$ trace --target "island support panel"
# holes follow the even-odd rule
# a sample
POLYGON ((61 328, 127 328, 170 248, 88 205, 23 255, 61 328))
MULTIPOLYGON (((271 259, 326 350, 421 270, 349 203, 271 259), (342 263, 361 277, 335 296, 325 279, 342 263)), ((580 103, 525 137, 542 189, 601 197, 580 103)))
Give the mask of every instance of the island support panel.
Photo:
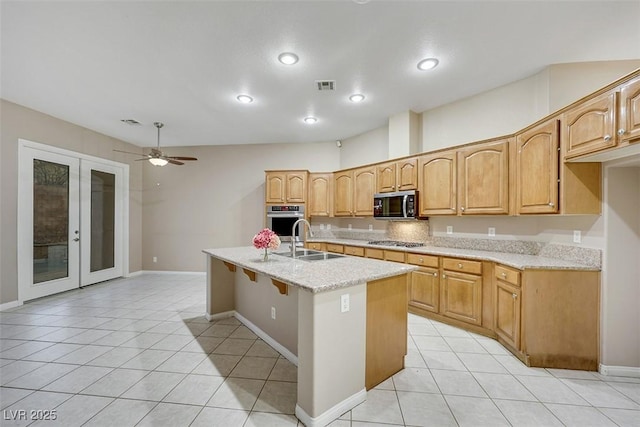
POLYGON ((366 399, 365 380, 366 314, 366 282, 346 288, 317 293, 302 291, 298 292, 298 401, 296 407, 296 416, 308 427, 327 425, 341 415, 366 399), (344 293, 349 295, 349 311, 341 312, 341 297, 344 293))
POLYGON ((208 281, 206 289, 206 316, 208 320, 214 320, 220 318, 229 317, 233 315, 235 308, 235 272, 231 271, 227 265, 219 259, 207 255, 207 279, 208 281))

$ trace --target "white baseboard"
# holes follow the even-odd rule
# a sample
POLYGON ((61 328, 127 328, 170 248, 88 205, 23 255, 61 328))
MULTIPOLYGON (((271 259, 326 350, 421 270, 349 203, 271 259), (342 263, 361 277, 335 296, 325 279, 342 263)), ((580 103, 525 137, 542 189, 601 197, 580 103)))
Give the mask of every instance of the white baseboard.
POLYGON ((609 366, 600 364, 599 371, 602 375, 607 376, 616 376, 627 377, 640 378, 640 367, 614 366, 609 366))
POLYGON ((167 271, 161 270, 157 271, 151 270, 141 270, 141 274, 154 274, 169 275, 173 274, 182 275, 193 275, 206 276, 206 272, 202 272, 198 271, 196 272, 182 271, 167 271))
POLYGON ((322 427, 329 424, 338 418, 343 414, 366 400, 366 389, 363 389, 340 402, 318 416, 314 417, 309 416, 300 406, 296 405, 295 410, 295 414, 298 419, 303 422, 306 427, 322 427))
POLYGON ((16 307, 23 305, 23 302, 18 300, 14 301, 13 301, 6 303, 0 304, 0 311, 8 310, 13 308, 16 307))
POLYGON ((211 315, 207 313, 205 313, 205 317, 208 321, 212 321, 224 319, 231 317, 232 317, 236 314, 234 310, 230 310, 232 311, 229 311, 218 313, 211 315))
POLYGON ((142 270, 137 270, 139 271, 131 272, 129 273, 124 275, 125 278, 129 278, 136 277, 140 276, 144 274, 144 271, 142 270))
POLYGON ((243 316, 236 312, 234 315, 237 319, 269 345, 285 357, 289 361, 296 366, 298 365, 298 357, 271 337, 265 332, 258 327, 243 316))

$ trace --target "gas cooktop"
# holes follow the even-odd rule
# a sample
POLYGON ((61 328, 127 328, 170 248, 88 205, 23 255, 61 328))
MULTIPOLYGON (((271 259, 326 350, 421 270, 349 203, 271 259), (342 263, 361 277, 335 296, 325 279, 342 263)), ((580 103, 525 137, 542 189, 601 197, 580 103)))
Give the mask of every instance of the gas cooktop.
POLYGON ((381 240, 379 241, 369 241, 368 244, 375 245, 392 246, 405 247, 409 248, 414 247, 420 247, 425 245, 423 243, 413 242, 407 242, 391 240, 381 240))

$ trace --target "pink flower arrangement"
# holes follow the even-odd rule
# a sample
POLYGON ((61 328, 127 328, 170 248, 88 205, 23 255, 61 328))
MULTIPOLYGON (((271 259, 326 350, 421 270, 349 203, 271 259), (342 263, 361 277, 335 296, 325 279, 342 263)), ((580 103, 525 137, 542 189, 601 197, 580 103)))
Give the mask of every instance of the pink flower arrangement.
POLYGON ((273 231, 268 228, 266 228, 257 233, 253 238, 253 246, 258 249, 277 249, 280 245, 280 240, 278 235, 273 231))

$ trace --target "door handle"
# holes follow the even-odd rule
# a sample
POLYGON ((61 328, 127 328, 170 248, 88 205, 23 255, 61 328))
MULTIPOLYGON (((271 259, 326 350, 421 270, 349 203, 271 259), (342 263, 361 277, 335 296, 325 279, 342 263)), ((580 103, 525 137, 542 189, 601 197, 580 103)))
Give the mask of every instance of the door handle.
POLYGON ((73 239, 75 242, 78 242, 80 239, 77 237, 73 239))

